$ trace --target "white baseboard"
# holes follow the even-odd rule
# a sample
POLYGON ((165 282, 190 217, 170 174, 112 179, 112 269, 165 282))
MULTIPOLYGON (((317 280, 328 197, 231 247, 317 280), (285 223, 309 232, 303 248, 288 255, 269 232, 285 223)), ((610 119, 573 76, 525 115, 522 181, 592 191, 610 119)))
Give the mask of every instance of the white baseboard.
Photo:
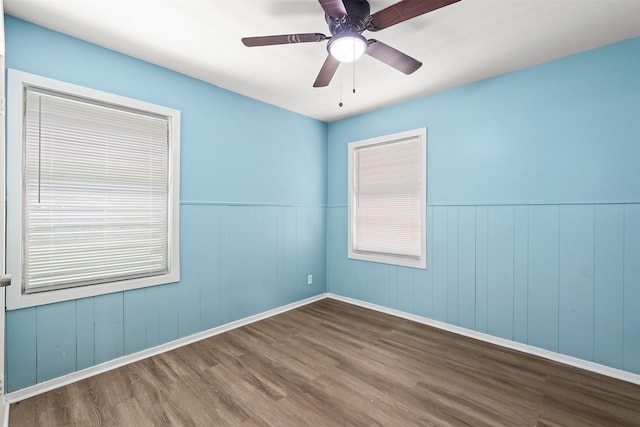
POLYGON ((198 341, 277 315, 326 298, 327 294, 323 293, 318 295, 229 323, 185 337, 151 348, 115 359, 66 375, 6 394, 7 407, 5 413, 6 424, 8 422, 8 409, 11 404, 81 380, 118 368, 152 356, 173 350, 198 341))
POLYGON ((458 334, 533 355, 564 364, 628 382, 640 385, 640 375, 599 364, 581 359, 513 341, 442 322, 397 310, 374 304, 351 298, 328 293, 326 297, 399 317, 458 334))

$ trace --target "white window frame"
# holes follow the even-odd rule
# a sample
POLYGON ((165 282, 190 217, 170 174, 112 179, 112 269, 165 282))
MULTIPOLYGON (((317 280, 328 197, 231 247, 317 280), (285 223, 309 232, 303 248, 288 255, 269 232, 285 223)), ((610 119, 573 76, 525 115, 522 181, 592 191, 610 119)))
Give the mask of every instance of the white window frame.
POLYGON ((173 109, 53 79, 16 70, 8 69, 8 91, 7 168, 7 269, 13 276, 13 286, 7 287, 7 310, 17 309, 88 297, 163 284, 178 282, 180 278, 179 261, 179 213, 180 111, 173 109), (38 87, 69 95, 164 116, 169 119, 169 209, 169 268, 166 274, 107 283, 52 290, 35 293, 23 293, 22 267, 23 187, 23 95, 25 86, 38 87))
POLYGON ((426 269, 426 237, 427 169, 427 136, 426 127, 349 143, 348 150, 348 258, 366 261, 417 268, 426 269), (421 185, 420 192, 420 245, 421 249, 419 257, 409 257, 390 253, 358 251, 355 247, 355 231, 356 211, 355 206, 357 198, 357 192, 355 178, 356 166, 355 162, 356 158, 355 151, 360 148, 374 145, 389 144, 419 137, 421 146, 420 167, 420 181, 421 185))

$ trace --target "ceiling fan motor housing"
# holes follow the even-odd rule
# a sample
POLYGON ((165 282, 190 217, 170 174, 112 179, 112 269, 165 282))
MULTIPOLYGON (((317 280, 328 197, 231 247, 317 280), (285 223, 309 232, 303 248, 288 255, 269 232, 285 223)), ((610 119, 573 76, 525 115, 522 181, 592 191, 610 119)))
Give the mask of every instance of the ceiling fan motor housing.
POLYGON ((365 30, 376 32, 460 1, 461 0, 401 0, 371 15, 369 2, 365 0, 319 0, 332 37, 317 33, 287 34, 282 35, 242 38, 242 42, 248 47, 328 41, 327 46, 329 53, 314 83, 313 87, 327 87, 341 62, 353 62, 362 55, 366 54, 406 74, 411 74, 422 66, 421 62, 402 52, 375 39, 366 39, 362 34, 365 30))
POLYGON ((337 18, 325 15, 326 22, 328 23, 331 34, 335 35, 347 32, 354 33, 362 33, 366 28, 367 21, 370 15, 370 6, 367 0, 343 0, 343 3, 347 12, 347 16, 337 18))

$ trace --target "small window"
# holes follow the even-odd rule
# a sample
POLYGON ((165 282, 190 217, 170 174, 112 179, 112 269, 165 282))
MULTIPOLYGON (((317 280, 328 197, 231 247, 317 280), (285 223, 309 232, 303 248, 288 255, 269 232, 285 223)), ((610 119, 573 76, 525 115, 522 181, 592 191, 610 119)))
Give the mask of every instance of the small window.
POLYGON ((426 269, 426 128, 416 130, 357 142, 349 143, 349 225, 348 258, 426 269))
POLYGON ((16 71, 10 69, 9 80, 8 195, 9 267, 20 285, 9 288, 8 308, 16 308, 179 281, 178 234, 178 192, 179 112, 173 110, 16 71))

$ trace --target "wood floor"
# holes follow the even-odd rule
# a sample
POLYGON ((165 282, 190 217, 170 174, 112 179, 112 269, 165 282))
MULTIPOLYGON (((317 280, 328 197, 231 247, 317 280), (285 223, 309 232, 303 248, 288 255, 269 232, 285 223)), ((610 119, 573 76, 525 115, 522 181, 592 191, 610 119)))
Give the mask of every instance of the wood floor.
POLYGON ((11 405, 9 426, 323 426, 500 426, 640 426, 640 386, 608 378, 337 301, 327 299, 100 375, 11 405))

